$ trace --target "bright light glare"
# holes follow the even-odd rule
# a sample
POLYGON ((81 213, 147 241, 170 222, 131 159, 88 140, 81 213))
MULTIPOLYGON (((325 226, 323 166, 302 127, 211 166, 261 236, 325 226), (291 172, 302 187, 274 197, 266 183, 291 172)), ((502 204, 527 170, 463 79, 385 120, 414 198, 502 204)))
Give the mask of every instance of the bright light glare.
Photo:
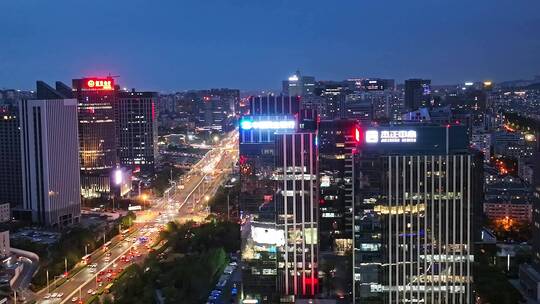
POLYGON ((292 82, 298 81, 299 79, 297 75, 293 75, 289 77, 288 80, 292 82))
POLYGON ((245 130, 256 129, 294 129, 296 124, 294 120, 271 121, 260 121, 242 120, 240 123, 240 127, 245 130))
POLYGON ((114 171, 114 181, 116 185, 120 185, 121 184, 123 180, 122 171, 119 169, 118 169, 114 171))

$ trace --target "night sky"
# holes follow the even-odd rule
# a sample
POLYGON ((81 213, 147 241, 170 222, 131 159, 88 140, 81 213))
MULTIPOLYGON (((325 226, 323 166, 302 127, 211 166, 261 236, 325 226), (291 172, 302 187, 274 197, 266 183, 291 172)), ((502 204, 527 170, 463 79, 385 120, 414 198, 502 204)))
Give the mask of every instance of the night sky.
POLYGON ((71 83, 70 79, 85 76, 120 75, 118 82, 123 86, 147 90, 167 91, 216 87, 230 87, 244 89, 280 89, 281 81, 298 69, 321 80, 340 80, 352 77, 388 77, 400 80, 412 77, 431 78, 436 85, 488 79, 496 80, 529 79, 540 73, 540 0, 429 0, 425 1, 409 0, 172 0, 86 0, 6 0, 0 2, 0 88, 33 89, 37 79, 49 82, 60 80, 71 83))

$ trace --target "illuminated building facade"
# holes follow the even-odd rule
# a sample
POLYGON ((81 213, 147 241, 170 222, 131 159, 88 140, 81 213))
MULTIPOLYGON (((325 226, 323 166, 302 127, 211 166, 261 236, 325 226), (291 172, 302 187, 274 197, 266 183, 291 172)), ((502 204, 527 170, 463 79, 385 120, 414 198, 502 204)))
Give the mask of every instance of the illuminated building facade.
POLYGON ((409 79, 405 81, 405 109, 409 111, 414 111, 421 107, 430 106, 431 98, 431 80, 419 79, 409 79))
POLYGON ((113 78, 86 78, 73 80, 73 93, 78 102, 79 136, 80 147, 81 181, 82 193, 83 197, 97 197, 109 193, 111 189, 111 180, 112 170, 116 165, 118 161, 117 156, 116 117, 117 89, 115 87, 113 78))
POLYGON ((402 125, 379 126, 365 130, 364 141, 359 147, 355 172, 357 186, 354 213, 353 297, 355 303, 472 303, 473 220, 473 203, 478 191, 475 187, 478 172, 482 167, 482 161, 471 154, 468 149, 468 138, 466 128, 461 126, 451 126, 445 127, 433 125, 406 124, 402 125))
POLYGON ((41 225, 60 227, 78 222, 81 214, 80 177, 79 166, 77 120, 77 100, 67 98, 44 83, 37 81, 37 100, 23 100, 20 105, 22 167, 23 199, 23 208, 31 214, 32 221, 41 225))
POLYGON ((346 102, 346 109, 344 117, 348 119, 356 120, 365 125, 369 125, 373 119, 374 115, 373 114, 373 103, 367 99, 367 101, 361 100, 352 100, 349 98, 346 102))
POLYGON ((301 75, 300 71, 298 71, 292 75, 286 80, 282 81, 282 93, 286 96, 301 96, 301 97, 313 95, 315 94, 315 88, 316 84, 314 76, 307 76, 301 75))
POLYGON ((352 253, 352 211, 354 190, 353 185, 353 156, 356 151, 356 147, 360 140, 361 132, 359 123, 355 120, 322 120, 319 125, 319 149, 320 193, 319 243, 321 252, 325 251, 340 255, 352 253))
POLYGON ((483 203, 483 212, 487 218, 494 221, 504 219, 509 219, 515 223, 530 223, 533 219, 533 205, 536 199, 534 196, 534 190, 532 186, 519 178, 507 175, 499 180, 486 184, 485 199, 483 203))
POLYGON ((293 300, 297 297, 311 297, 316 293, 318 286, 317 270, 318 254, 317 236, 318 232, 318 163, 316 118, 313 111, 299 111, 300 99, 296 97, 268 96, 250 98, 250 115, 243 116, 240 120, 240 172, 241 184, 240 203, 242 218, 244 222, 242 229, 242 257, 245 267, 243 271, 243 299, 257 300, 261 303, 274 303, 281 299, 286 301, 293 300))
POLYGON ((283 298, 294 300, 294 296, 303 297, 314 297, 318 291, 318 201, 318 150, 316 145, 317 137, 317 130, 300 130, 290 133, 276 134, 276 166, 275 177, 277 181, 277 190, 275 194, 277 217, 277 230, 285 232, 285 246, 278 248, 278 289, 283 298))
POLYGON ((156 110, 155 106, 158 98, 158 94, 154 92, 119 92, 117 102, 117 113, 118 155, 121 166, 135 170, 139 169, 144 172, 153 172, 157 155, 157 131, 156 110))
POLYGON ((393 79, 367 78, 369 79, 365 79, 361 80, 360 85, 361 83, 361 88, 365 91, 378 91, 391 90, 395 90, 395 80, 393 79))
MULTIPOLYGON (((351 83, 344 81, 339 82, 331 81, 318 81, 316 86, 315 95, 322 100, 320 109, 317 109, 322 120, 332 120, 346 117, 346 108, 345 104, 347 96, 353 92, 353 88, 351 87, 351 83)), ((314 97, 308 96, 302 99, 303 106, 311 101, 314 97)))
POLYGON ((19 112, 17 107, 12 105, 2 105, 0 108, 0 203, 9 203, 11 208, 19 207, 22 203, 21 151, 20 146, 19 112))
POLYGON ((242 216, 245 221, 242 230, 242 258, 246 267, 243 272, 243 286, 244 298, 258 300, 262 303, 273 303, 279 296, 277 281, 278 257, 278 247, 283 247, 285 243, 285 236, 283 230, 278 230, 276 224, 276 209, 274 197, 276 190, 276 185, 274 177, 275 163, 275 133, 296 126, 294 118, 299 112, 300 100, 296 98, 269 95, 262 97, 252 97, 249 101, 249 115, 240 118, 240 178, 241 182, 240 205, 242 216), (274 124, 275 129, 266 128, 274 124), (281 122, 284 128, 279 128, 281 122))
POLYGON ((192 102, 195 102, 196 108, 196 125, 200 127, 223 131, 228 131, 234 128, 235 111, 237 111, 240 99, 240 94, 239 90, 222 88, 224 89, 213 89, 207 90, 189 91, 188 93, 191 97, 192 102))

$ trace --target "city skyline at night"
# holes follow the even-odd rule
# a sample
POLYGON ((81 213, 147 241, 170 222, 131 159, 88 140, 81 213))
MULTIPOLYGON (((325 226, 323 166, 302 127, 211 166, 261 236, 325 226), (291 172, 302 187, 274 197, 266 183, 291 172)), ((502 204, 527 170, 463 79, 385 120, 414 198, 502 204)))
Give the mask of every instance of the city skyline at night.
POLYGON ((214 0, 24 1, 0 1, 0 304, 34 303, 39 304, 314 304, 540 304, 540 26, 540 0, 502 1, 432 1, 214 0))

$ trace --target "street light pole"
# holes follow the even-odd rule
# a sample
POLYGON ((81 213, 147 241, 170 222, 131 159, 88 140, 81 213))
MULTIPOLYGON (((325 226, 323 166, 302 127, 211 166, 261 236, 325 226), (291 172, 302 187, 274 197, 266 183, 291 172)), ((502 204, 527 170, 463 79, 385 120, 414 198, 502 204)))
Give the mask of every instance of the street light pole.
POLYGON ((230 210, 230 200, 229 202, 230 191, 228 191, 227 194, 227 221, 230 221, 230 214, 229 216, 230 210))
POLYGON ((49 273, 47 268, 46 272, 47 284, 47 293, 50 293, 49 280, 49 273))

